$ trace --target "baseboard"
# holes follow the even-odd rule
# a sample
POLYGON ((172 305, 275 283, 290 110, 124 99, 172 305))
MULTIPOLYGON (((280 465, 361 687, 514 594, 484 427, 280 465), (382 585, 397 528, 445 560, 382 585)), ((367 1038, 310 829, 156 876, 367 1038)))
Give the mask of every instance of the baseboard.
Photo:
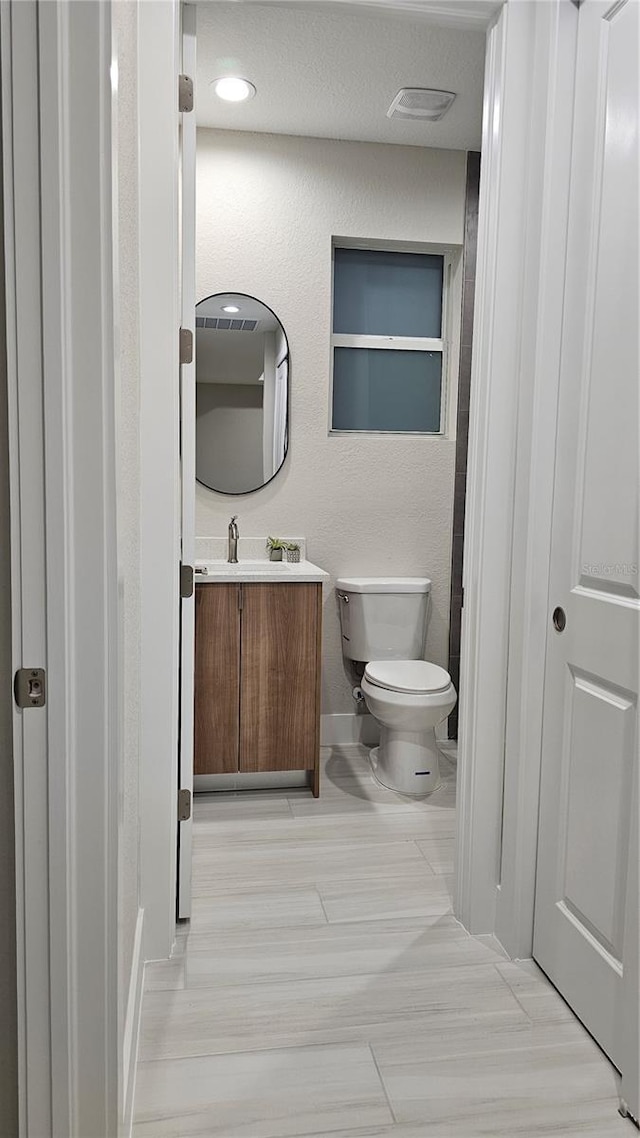
POLYGON ((251 790, 275 790, 300 788, 308 786, 309 779, 308 772, 304 770, 298 771, 268 772, 256 772, 224 774, 195 775, 193 782, 194 793, 233 792, 251 790))
POLYGON ((135 1087, 144 977, 143 937, 144 917, 144 910, 139 908, 137 918, 123 1037, 123 1112, 122 1132, 125 1138, 130 1138, 132 1131, 135 1087))
POLYGON ((358 744, 366 746, 376 746, 379 741, 379 729, 376 721, 371 714, 359 715, 351 713, 343 714, 326 714, 321 716, 321 746, 334 746, 358 744))

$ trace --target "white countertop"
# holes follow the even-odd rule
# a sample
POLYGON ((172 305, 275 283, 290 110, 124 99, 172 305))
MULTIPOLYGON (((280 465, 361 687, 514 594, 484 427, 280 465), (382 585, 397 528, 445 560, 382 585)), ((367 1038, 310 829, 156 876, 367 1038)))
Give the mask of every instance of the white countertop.
POLYGON ((195 584, 220 583, 229 583, 235 581, 239 583, 284 583, 322 582, 329 579, 329 574, 316 565, 305 559, 296 563, 284 561, 278 562, 246 559, 232 565, 225 560, 196 560, 195 584), (207 573, 200 573, 196 570, 200 567, 206 568, 207 573))

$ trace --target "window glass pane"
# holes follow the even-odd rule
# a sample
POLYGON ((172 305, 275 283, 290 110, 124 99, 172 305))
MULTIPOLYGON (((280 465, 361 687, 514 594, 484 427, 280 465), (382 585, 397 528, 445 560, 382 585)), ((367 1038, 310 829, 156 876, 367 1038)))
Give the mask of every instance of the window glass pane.
POLYGON ((336 248, 334 252, 334 300, 333 331, 338 334, 399 336, 440 338, 442 317, 443 257, 434 255, 336 248))
POLYGON ((333 401, 333 428, 337 430, 407 432, 440 432, 442 353, 434 352, 349 348, 334 348, 333 401))

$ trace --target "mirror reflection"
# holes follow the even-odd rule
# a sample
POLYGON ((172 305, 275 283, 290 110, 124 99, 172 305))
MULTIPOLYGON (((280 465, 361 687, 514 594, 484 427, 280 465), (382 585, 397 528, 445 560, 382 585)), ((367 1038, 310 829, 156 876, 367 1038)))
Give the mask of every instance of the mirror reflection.
POLYGON ((270 308, 251 296, 237 293, 221 293, 201 300, 196 307, 196 480, 219 493, 244 494, 260 488, 270 481, 283 465, 288 445, 288 406, 289 346, 283 326, 270 308))

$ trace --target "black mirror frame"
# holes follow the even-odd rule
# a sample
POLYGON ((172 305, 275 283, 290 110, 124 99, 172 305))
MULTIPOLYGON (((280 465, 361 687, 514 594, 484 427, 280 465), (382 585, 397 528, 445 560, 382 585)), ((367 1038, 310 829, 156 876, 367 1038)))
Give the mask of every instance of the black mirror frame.
MULTIPOLYGON (((238 492, 226 491, 214 488, 196 477, 196 483, 204 487, 213 493, 219 494, 229 497, 243 497, 249 494, 256 493, 268 486, 282 471, 286 463, 289 451, 290 427, 291 374, 292 370, 290 341, 284 325, 274 310, 262 300, 250 294, 234 291, 233 293, 225 292, 214 293, 202 298, 196 302, 195 311, 197 315, 197 307, 206 301, 230 295, 242 297, 260 304, 272 314, 279 324, 284 334, 287 346, 287 354, 286 358, 288 363, 287 382, 287 393, 284 454, 281 464, 270 478, 255 488, 238 492)), ((197 349, 196 352, 196 376, 195 383, 197 383, 197 349)), ((194 330, 197 336, 197 329, 194 330)))

